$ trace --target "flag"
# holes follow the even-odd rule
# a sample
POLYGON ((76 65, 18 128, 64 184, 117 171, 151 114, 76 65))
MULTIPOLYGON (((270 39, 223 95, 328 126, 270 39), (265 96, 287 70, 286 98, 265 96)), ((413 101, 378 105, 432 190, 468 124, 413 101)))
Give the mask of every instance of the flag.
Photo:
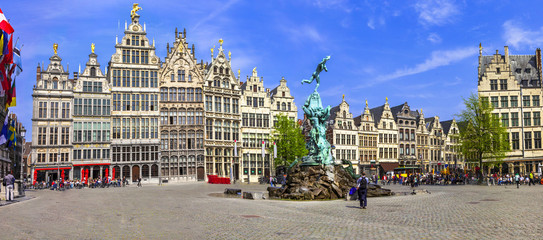
POLYGON ((23 71, 22 66, 21 57, 20 53, 21 49, 19 42, 20 41, 17 41, 13 50, 13 62, 16 67, 15 71, 15 75, 18 76, 23 71))
POLYGON ((13 61, 13 45, 12 41, 13 35, 11 35, 9 36, 9 40, 6 45, 6 42, 8 38, 7 34, 4 32, 3 36, 4 40, 4 44, 2 52, 3 52, 3 57, 1 63, 2 64, 11 64, 13 61))
POLYGON ((9 134, 9 138, 8 147, 13 145, 14 149, 16 146, 16 131, 15 124, 16 120, 11 120, 11 123, 8 130, 9 134))
POLYGON ((8 113, 7 111, 5 119, 1 132, 0 133, 0 145, 6 143, 8 139, 8 127, 9 115, 10 113, 8 109, 8 113))
POLYGON ((237 140, 234 140, 234 156, 237 157, 238 156, 237 151, 237 140))
POLYGON ((262 141, 262 160, 264 160, 265 156, 265 141, 262 141))
MULTIPOLYGON (((7 65, 11 64, 13 59, 12 54, 13 56, 12 45, 12 36, 10 36, 10 39, 7 45, 8 49, 7 54, 5 50, 4 53, 2 60, 0 62, 0 67, 1 83, 2 89, 0 92, 7 92, 9 89, 11 84, 12 83, 8 82, 8 78, 12 78, 6 74, 6 65, 7 65)), ((8 66, 7 70, 11 70, 8 66)), ((5 37, 4 35, 4 39, 6 39, 5 37)))
POLYGON ((1 9, 0 10, 0 29, 10 34, 14 32, 14 30, 7 20, 3 13, 1 9))
POLYGON ((6 109, 10 107, 12 107, 16 106, 16 95, 15 82, 15 78, 13 81, 12 87, 8 90, 6 102, 6 109))
POLYGON ((277 146, 275 142, 273 143, 274 149, 273 148, 274 154, 274 156, 272 157, 277 158, 277 146))

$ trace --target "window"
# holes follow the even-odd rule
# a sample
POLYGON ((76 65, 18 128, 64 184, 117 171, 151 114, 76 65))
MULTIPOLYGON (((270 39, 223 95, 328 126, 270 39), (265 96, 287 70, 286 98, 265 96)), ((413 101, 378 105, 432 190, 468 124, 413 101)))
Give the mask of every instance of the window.
POLYGON ((509 114, 507 113, 502 113, 502 126, 507 127, 509 127, 509 118, 508 120, 509 114))
POLYGON ((47 118, 47 102, 39 102, 39 118, 47 118))
POLYGON ((495 79, 491 80, 490 79, 490 84, 491 90, 498 90, 498 87, 497 80, 495 79))
POLYGON ((518 97, 516 96, 511 96, 510 99, 510 103, 512 104, 510 104, 512 108, 518 107, 518 97))
POLYGON ((501 69, 500 68, 496 68, 496 74, 501 74, 501 69))
POLYGON ((58 111, 59 103, 57 102, 51 102, 50 105, 50 114, 49 118, 58 118, 58 111))
POLYGON ((521 71, 521 68, 516 68, 515 71, 517 73, 521 73, 522 69, 521 71))
POLYGON ((237 99, 232 99, 232 111, 233 109, 232 113, 236 114, 239 113, 239 100, 237 99))
POLYGON ((524 117, 523 115, 524 119, 524 126, 526 127, 531 126, 531 113, 529 112, 525 112, 523 113, 524 117))
POLYGON ((215 112, 221 112, 221 97, 217 97, 216 95, 215 100, 215 112))
POLYGON ((491 104, 493 108, 498 108, 498 97, 496 96, 492 96, 491 99, 491 104))
POLYGON ((530 68, 526 68, 525 71, 525 73, 531 73, 531 69, 530 68))
POLYGON ((56 127, 51 127, 50 129, 49 138, 50 136, 49 145, 58 145, 58 128, 56 127))
POLYGON ((500 89, 503 90, 507 90, 507 79, 500 79, 500 89))
POLYGON ((525 131, 524 136, 525 149, 532 149, 532 133, 530 132, 526 132, 525 131))
POLYGON ((252 104, 252 97, 247 97, 246 101, 246 105, 249 106, 253 105, 252 104))
POLYGON ((539 126, 541 125, 540 118, 540 112, 533 112, 533 126, 539 126))
POLYGON ((506 96, 501 96, 500 103, 501 101, 501 108, 507 108, 508 106, 508 97, 506 96))
POLYGON ((511 113, 511 126, 513 127, 517 127, 519 126, 518 119, 518 113, 511 113))
POLYGON ((264 106, 264 98, 259 98, 259 105, 257 106, 262 107, 264 106))
POLYGON ((38 130, 38 145, 46 145, 46 129, 48 128, 44 127, 39 127, 38 130))
POLYGON ((530 105, 530 96, 523 96, 523 107, 529 107, 530 105))
POLYGON ((533 132, 534 134, 534 149, 540 149, 541 147, 541 132, 539 131, 535 131, 533 132))
POLYGON ((538 95, 534 95, 533 97, 532 95, 532 102, 534 107, 536 107, 540 106, 539 97, 538 95))

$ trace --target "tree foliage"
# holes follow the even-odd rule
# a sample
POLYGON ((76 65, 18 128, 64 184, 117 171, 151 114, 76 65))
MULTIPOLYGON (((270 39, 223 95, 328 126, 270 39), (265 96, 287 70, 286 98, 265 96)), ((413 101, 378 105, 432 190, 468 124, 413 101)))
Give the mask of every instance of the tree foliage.
POLYGON ((483 99, 472 93, 468 99, 464 99, 465 108, 461 113, 457 115, 460 119, 459 125, 460 129, 461 151, 467 163, 468 162, 478 163, 482 170, 483 164, 490 166, 500 164, 510 150, 510 145, 508 139, 508 133, 506 127, 502 126, 501 121, 498 114, 492 114, 493 108, 489 103, 487 99, 483 99))
MULTIPOLYGON (((303 134, 301 129, 295 121, 290 119, 285 115, 277 115, 277 121, 272 132, 272 141, 276 142, 277 150, 277 157, 274 162, 276 166, 289 165, 297 158, 307 155, 308 151, 305 147, 305 138, 303 134)), ((273 146, 269 151, 273 154, 273 146)))

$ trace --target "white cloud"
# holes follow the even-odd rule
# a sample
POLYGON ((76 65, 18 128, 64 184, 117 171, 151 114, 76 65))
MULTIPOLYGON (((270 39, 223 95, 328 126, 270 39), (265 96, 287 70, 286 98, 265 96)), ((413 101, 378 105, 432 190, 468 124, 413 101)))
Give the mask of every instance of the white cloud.
POLYGON ((460 13, 458 6, 455 5, 453 1, 447 0, 421 0, 416 3, 414 7, 419 14, 419 22, 424 25, 428 26, 435 25, 440 26, 451 22, 454 20, 454 16, 460 13))
POLYGON ((450 81, 446 82, 443 83, 444 86, 453 86, 458 85, 462 83, 462 79, 458 77, 455 77, 454 81, 450 81))
POLYGON ((477 54, 479 50, 475 47, 469 47, 465 48, 461 48, 452 50, 438 51, 433 51, 430 57, 426 59, 423 63, 418 64, 413 67, 399 69, 390 74, 378 76, 375 80, 369 83, 358 86, 358 88, 362 88, 380 83, 407 76, 418 74, 424 72, 429 71, 442 66, 446 66, 452 63, 457 62, 477 54))
POLYGON ((429 41, 435 44, 440 43, 441 43, 442 39, 438 34, 434 33, 430 33, 427 39, 429 41))
POLYGON ((208 21, 214 19, 220 14, 224 12, 229 9, 232 5, 239 1, 240 0, 231 0, 224 4, 223 4, 219 7, 215 8, 216 10, 212 12, 204 18, 194 25, 193 30, 197 29, 199 26, 208 21))
POLYGON ((289 27, 285 27, 287 26, 286 24, 285 26, 280 29, 288 34, 286 35, 294 42, 304 42, 308 40, 319 43, 324 41, 321 35, 317 30, 315 27, 307 25, 303 25, 296 27, 293 26, 295 25, 288 25, 289 27))
POLYGON ((375 28, 375 23, 373 18, 370 18, 367 23, 367 26, 372 29, 374 30, 375 28))
POLYGON ((507 20, 503 25, 504 32, 503 37, 506 43, 507 44, 512 46, 516 48, 522 48, 524 47, 533 48, 542 44, 543 44, 543 27, 537 30, 529 30, 521 28, 521 24, 512 20, 507 20))
POLYGON ((339 9, 348 13, 352 11, 352 8, 349 6, 348 1, 349 0, 314 0, 316 1, 311 1, 313 4, 319 8, 324 9, 339 9))

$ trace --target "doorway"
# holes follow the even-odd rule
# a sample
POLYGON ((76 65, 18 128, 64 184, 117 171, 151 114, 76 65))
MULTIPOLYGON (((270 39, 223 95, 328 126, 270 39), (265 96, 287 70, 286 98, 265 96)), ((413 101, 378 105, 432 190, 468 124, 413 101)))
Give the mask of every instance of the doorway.
POLYGON ((140 176, 140 167, 138 165, 134 165, 132 168, 132 181, 134 182, 138 181, 138 179, 140 176))

